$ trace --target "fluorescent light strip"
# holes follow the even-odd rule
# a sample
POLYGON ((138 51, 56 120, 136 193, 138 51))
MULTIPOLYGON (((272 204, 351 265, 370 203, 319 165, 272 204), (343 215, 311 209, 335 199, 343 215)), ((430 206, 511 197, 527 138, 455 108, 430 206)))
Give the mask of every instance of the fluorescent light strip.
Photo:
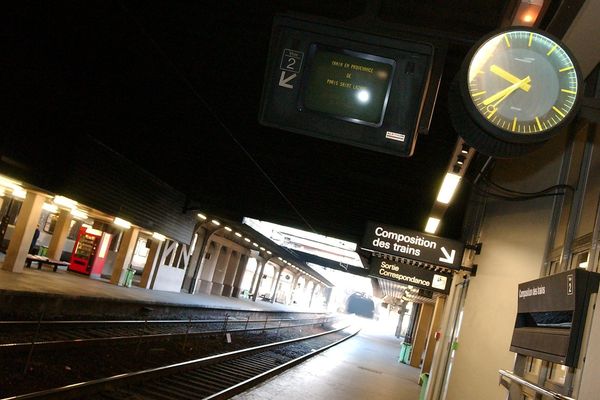
POLYGON ((68 208, 72 209, 76 207, 77 203, 77 202, 73 200, 63 196, 55 196, 53 200, 54 204, 68 208))
POLYGON ((127 229, 131 228, 131 223, 125 220, 118 217, 115 217, 113 221, 114 224, 123 228, 127 229))
POLYGON ((159 233, 155 232, 153 232, 152 237, 153 238, 161 242, 166 240, 166 236, 163 235, 159 233))
POLYGON ((71 210, 71 215, 75 218, 84 220, 88 218, 88 215, 84 212, 81 210, 75 208, 71 210))
POLYGON ((14 196, 21 199, 25 199, 27 194, 27 191, 19 187, 16 187, 12 189, 12 192, 13 196, 14 196))
POLYGON ((42 205, 42 209, 51 213, 56 213, 58 212, 58 208, 55 204, 45 203, 42 205))
POLYGON ((433 234, 435 234, 438 228, 440 221, 440 219, 432 217, 429 217, 427 224, 425 228, 425 232, 433 234))
POLYGON ((447 173, 445 177, 437 197, 437 201, 444 204, 449 204, 460 182, 461 178, 460 176, 452 173, 447 173))
POLYGON ((197 215, 200 219, 205 220, 207 219, 206 215, 202 214, 203 213, 198 213, 197 215))

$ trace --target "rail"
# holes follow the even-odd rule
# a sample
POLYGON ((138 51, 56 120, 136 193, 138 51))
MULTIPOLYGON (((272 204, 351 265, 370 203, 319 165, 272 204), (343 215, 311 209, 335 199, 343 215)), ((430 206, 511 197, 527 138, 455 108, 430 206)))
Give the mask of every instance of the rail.
POLYGON ((569 397, 555 392, 536 385, 514 374, 513 372, 505 370, 499 370, 500 378, 500 384, 503 378, 507 378, 519 384, 527 387, 542 395, 548 396, 554 399, 561 400, 576 400, 575 398, 569 397))

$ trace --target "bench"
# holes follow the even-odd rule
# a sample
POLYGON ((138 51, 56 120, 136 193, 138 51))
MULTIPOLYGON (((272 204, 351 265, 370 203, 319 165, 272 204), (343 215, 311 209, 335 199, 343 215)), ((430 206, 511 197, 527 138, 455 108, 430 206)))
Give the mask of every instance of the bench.
POLYGON ((38 265, 37 269, 40 270, 43 265, 47 265, 53 267, 53 272, 56 272, 59 266, 69 266, 69 262, 57 260, 50 259, 46 257, 42 256, 28 254, 26 258, 25 265, 27 268, 31 268, 31 264, 36 261, 38 265))

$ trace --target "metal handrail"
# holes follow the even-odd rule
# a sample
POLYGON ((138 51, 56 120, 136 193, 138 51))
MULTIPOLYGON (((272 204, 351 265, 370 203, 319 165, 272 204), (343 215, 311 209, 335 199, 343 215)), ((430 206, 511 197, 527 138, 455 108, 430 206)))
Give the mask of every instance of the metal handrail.
POLYGON ((575 398, 569 397, 555 392, 538 386, 514 374, 513 372, 505 370, 499 370, 500 378, 505 377, 513 381, 529 388, 540 394, 551 397, 554 399, 563 400, 576 400, 575 398))

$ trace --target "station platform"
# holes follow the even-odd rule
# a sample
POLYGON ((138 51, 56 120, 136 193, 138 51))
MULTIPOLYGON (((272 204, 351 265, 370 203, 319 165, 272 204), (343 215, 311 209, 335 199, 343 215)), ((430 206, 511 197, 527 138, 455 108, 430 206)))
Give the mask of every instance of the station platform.
POLYGON ((105 316, 109 318, 121 318, 131 316, 135 318, 188 318, 184 314, 191 309, 208 309, 231 313, 235 311, 244 312, 302 313, 309 312, 326 312, 322 310, 293 305, 291 306, 274 303, 203 294, 192 294, 143 289, 135 286, 130 287, 116 286, 103 279, 92 279, 86 276, 59 269, 56 273, 49 269, 38 270, 25 268, 21 274, 0 270, 0 319, 14 318, 19 319, 37 319, 42 308, 46 314, 45 318, 52 318, 51 315, 59 313, 63 316, 75 315, 79 318, 105 316), (140 316, 142 312, 146 315, 140 316))
POLYGON ((250 390, 235 396, 234 400, 256 400, 277 399, 296 400, 317 399, 340 400, 356 399, 399 400, 418 400, 422 388, 418 383, 420 370, 398 362, 398 358, 401 341, 393 336, 394 325, 385 326, 381 321, 361 320, 364 326, 358 335, 312 358, 279 376, 273 378, 250 390))

